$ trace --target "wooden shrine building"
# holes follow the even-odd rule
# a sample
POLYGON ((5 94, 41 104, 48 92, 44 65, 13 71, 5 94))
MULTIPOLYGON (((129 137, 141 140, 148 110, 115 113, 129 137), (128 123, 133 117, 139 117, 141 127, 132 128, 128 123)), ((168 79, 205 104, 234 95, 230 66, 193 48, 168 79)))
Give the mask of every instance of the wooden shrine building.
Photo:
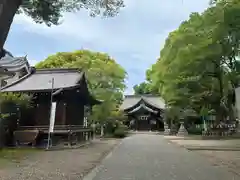
POLYGON ((48 132, 51 107, 51 102, 56 102, 56 110, 55 119, 54 134, 60 134, 62 135, 77 132, 81 132, 87 128, 84 121, 92 106, 101 103, 92 97, 88 89, 84 72, 79 72, 78 69, 38 69, 32 68, 30 74, 21 78, 13 83, 2 88, 2 92, 25 93, 31 95, 32 100, 30 108, 20 110, 18 122, 13 130, 15 133, 15 139, 22 141, 35 141, 39 136, 44 137, 48 132))
POLYGON ((124 111, 128 117, 128 125, 132 130, 145 131, 163 131, 164 129, 163 115, 165 107, 165 105, 164 101, 161 97, 157 96, 149 95, 126 95, 124 100, 121 106, 120 105, 120 109, 124 111))

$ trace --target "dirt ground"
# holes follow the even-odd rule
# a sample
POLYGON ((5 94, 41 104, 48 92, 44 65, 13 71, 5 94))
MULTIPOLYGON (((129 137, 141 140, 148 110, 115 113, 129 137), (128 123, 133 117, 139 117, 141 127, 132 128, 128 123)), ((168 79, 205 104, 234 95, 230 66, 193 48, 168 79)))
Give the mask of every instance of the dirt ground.
POLYGON ((102 159, 106 155, 120 142, 120 140, 112 139, 106 140, 96 140, 92 143, 88 145, 78 149, 72 149, 48 151, 34 153, 23 160, 13 163, 8 164, 4 167, 0 166, 0 180, 42 180, 40 179, 49 180, 79 180, 83 179, 83 176, 87 173, 99 163, 102 159))
POLYGON ((175 144, 187 148, 185 149, 190 149, 194 152, 204 156, 216 166, 223 166, 227 168, 231 171, 239 175, 240 175, 240 151, 237 149, 240 149, 240 139, 219 140, 201 140, 201 139, 197 137, 184 138, 180 137, 168 136, 165 139, 175 144), (225 151, 220 149, 225 149, 223 148, 227 148, 230 150, 225 151))
POLYGON ((215 151, 205 150, 202 150, 198 151, 193 151, 200 154, 201 155, 205 156, 213 163, 218 166, 222 166, 226 167, 231 171, 239 175, 240 175, 240 151, 215 151))
POLYGON ((187 139, 188 138, 184 139, 182 137, 172 136, 165 136, 164 138, 169 141, 178 145, 186 147, 220 147, 218 148, 222 147, 235 148, 240 148, 240 139, 236 139, 220 140, 203 140, 196 136, 196 138, 194 137, 187 139))

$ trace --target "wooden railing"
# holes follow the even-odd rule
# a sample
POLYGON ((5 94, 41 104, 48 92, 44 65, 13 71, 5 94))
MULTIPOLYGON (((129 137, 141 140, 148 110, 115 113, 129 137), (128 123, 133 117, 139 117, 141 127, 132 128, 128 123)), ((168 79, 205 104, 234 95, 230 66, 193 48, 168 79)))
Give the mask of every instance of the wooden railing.
MULTIPOLYGON (((77 131, 86 132, 91 130, 90 128, 86 127, 85 127, 82 125, 55 125, 54 128, 54 133, 62 132, 64 132, 62 133, 71 131, 73 132, 77 131)), ((49 130, 49 126, 47 125, 40 125, 38 126, 21 126, 17 129, 20 130, 37 130, 47 133, 49 130)))

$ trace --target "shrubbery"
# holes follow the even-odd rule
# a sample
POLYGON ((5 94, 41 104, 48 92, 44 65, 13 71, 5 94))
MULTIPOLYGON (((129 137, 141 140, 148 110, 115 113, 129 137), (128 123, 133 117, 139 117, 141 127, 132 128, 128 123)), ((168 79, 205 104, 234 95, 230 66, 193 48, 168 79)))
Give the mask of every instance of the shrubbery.
POLYGON ((118 138, 122 138, 126 137, 128 132, 128 128, 126 126, 122 125, 121 125, 117 127, 114 132, 114 137, 118 138))
POLYGON ((190 126, 187 130, 189 134, 197 135, 201 135, 202 133, 202 128, 198 128, 193 126, 191 128, 190 126))
MULTIPOLYGON (((128 131, 128 127, 124 125, 122 121, 110 119, 111 120, 106 121, 103 126, 104 128, 104 137, 109 138, 113 137, 116 138, 123 138, 127 136, 128 131)), ((96 135, 100 135, 101 133, 101 127, 100 123, 96 123, 95 130, 96 135)))

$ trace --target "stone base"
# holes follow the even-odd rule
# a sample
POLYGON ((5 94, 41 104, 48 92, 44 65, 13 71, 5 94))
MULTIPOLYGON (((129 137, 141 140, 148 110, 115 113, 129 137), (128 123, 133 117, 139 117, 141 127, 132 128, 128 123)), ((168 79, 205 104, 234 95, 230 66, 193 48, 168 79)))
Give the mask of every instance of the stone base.
POLYGON ((185 128, 183 123, 181 123, 181 125, 177 134, 177 136, 187 136, 188 134, 187 130, 185 129, 187 128, 185 128))
POLYGON ((179 132, 178 131, 177 136, 183 137, 184 136, 188 136, 188 132, 179 132))
POLYGON ((165 129, 164 131, 164 135, 170 135, 171 133, 170 129, 165 129))

